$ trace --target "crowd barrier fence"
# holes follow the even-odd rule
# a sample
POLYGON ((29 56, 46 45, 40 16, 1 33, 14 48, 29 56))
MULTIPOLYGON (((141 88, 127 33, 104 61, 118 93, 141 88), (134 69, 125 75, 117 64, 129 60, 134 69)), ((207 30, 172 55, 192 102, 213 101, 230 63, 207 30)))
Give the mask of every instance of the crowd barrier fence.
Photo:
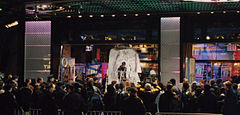
MULTIPOLYGON (((220 114, 206 113, 188 113, 172 112, 158 112, 154 115, 222 115, 224 114, 220 114)), ((83 111, 81 115, 122 115, 121 111, 90 111, 87 113, 83 113, 83 111)), ((22 109, 18 109, 15 113, 15 115, 41 115, 41 109, 32 109, 28 112, 24 112, 22 109)), ((58 109, 57 115, 64 115, 64 111, 63 111, 60 109, 58 109)), ((148 112, 144 115, 153 115, 149 112, 148 112)))

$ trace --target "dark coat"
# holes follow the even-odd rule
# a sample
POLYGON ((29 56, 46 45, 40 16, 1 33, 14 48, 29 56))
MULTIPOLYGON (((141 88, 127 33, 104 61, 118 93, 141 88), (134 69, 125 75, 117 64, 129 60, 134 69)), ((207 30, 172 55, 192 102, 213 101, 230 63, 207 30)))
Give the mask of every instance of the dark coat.
POLYGON ((111 93, 106 93, 103 98, 103 100, 105 107, 104 107, 106 111, 116 111, 117 107, 117 97, 116 93, 110 94, 111 93))
POLYGON ((63 99, 66 94, 66 93, 63 89, 59 88, 58 88, 53 92, 54 98, 55 96, 56 103, 59 109, 60 107, 62 109, 64 104, 63 99))
POLYGON ((123 114, 124 115, 144 115, 146 111, 146 109, 141 99, 137 97, 133 96, 130 96, 124 99, 124 103, 122 107, 121 106, 123 114))
POLYGON ((0 107, 1 111, 0 109, 1 115, 14 115, 15 110, 16 112, 17 106, 16 99, 14 95, 11 93, 7 91, 6 92, 0 95, 0 103, 1 101, 0 107))
POLYGON ((200 107, 200 111, 203 112, 211 113, 215 113, 217 109, 216 104, 217 106, 217 99, 215 95, 213 93, 209 92, 204 92, 199 98, 200 107))
POLYGON ((87 110, 87 105, 84 100, 84 99, 80 93, 74 92, 72 92, 68 94, 64 97, 64 109, 65 115, 80 115, 82 111, 83 112, 86 112, 87 110))
POLYGON ((48 92, 46 92, 43 96, 41 100, 42 102, 41 108, 42 110, 42 115, 57 115, 57 107, 55 99, 52 93, 48 92))
POLYGON ((18 91, 17 101, 20 107, 21 106, 25 112, 30 111, 30 107, 31 108, 33 104, 32 91, 32 90, 26 87, 22 87, 24 88, 21 88, 19 92, 18 91))

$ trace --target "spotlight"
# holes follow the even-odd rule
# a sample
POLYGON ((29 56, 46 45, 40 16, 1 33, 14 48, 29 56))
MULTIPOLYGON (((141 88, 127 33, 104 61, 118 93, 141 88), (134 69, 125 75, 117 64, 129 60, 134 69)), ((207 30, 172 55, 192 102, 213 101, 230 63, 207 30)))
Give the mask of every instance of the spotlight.
POLYGON ((122 15, 125 17, 128 15, 126 14, 122 15))
POLYGON ((201 12, 197 12, 198 16, 200 13, 201 12))
POLYGON ((240 13, 240 11, 237 11, 237 13, 240 13))
POLYGON ((139 16, 139 14, 135 14, 135 16, 139 16))
POLYGON ((226 12, 227 11, 223 11, 224 15, 226 12))
POLYGON ((67 18, 71 18, 71 16, 67 16, 67 18))
POLYGON ((0 12, 1 11, 4 9, 0 8, 0 12))
POLYGON ((214 14, 213 10, 212 12, 209 13, 214 14))
POLYGON ((148 13, 147 16, 150 16, 152 14, 148 13))
POLYGON ((79 15, 78 18, 82 18, 82 15, 79 15))
POLYGON ((210 36, 206 36, 206 40, 210 40, 211 39, 210 36))
POLYGON ((117 15, 113 14, 112 13, 112 17, 115 17, 117 15))
POLYGON ((90 18, 94 17, 92 16, 94 15, 89 15, 90 18))
POLYGON ((105 15, 101 15, 99 16, 103 18, 104 16, 105 15))

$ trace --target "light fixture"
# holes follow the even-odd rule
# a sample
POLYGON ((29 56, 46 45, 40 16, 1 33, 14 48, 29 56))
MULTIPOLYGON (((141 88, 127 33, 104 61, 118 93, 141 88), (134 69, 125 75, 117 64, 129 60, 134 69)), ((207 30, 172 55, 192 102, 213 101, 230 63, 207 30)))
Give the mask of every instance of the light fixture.
POLYGON ((115 17, 117 15, 113 14, 112 13, 112 17, 115 17))
POLYGON ((139 16, 139 14, 135 14, 135 16, 139 16))
POLYGON ((226 12, 227 11, 223 11, 224 15, 226 12))
POLYGON ((209 13, 214 14, 214 12, 212 11, 209 13))
POLYGON ((69 8, 71 8, 70 4, 68 7, 69 8))
POLYGON ((6 28, 11 28, 9 27, 17 26, 19 24, 18 21, 15 21, 9 24, 5 25, 6 28))
POLYGON ((200 13, 201 12, 197 12, 198 16, 200 13))
POLYGON ((94 15, 89 15, 90 18, 94 17, 92 16, 94 15))
POLYGON ((128 15, 126 14, 122 15, 125 17, 128 15))
POLYGON ((147 12, 147 16, 150 16, 152 14, 148 13, 147 12))
POLYGON ((105 15, 101 15, 99 16, 103 18, 104 16, 105 15))
POLYGON ((82 18, 82 15, 79 15, 78 18, 82 18))
POLYGON ((67 18, 71 18, 71 16, 67 16, 67 18))
POLYGON ((206 36, 206 40, 210 40, 211 39, 210 36, 206 36))
POLYGON ((240 13, 240 11, 237 11, 237 13, 240 13))
POLYGON ((4 9, 0 8, 0 12, 1 11, 4 9))

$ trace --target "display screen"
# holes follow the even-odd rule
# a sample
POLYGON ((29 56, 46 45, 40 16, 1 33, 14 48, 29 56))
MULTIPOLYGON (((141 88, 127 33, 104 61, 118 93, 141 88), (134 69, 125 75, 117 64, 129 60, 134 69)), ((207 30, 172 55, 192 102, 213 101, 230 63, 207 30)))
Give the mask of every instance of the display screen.
POLYGON ((192 47, 192 56, 197 60, 240 60, 240 48, 237 47, 240 45, 240 44, 236 43, 235 44, 225 43, 219 43, 211 44, 205 43, 203 44, 193 44, 192 47))

